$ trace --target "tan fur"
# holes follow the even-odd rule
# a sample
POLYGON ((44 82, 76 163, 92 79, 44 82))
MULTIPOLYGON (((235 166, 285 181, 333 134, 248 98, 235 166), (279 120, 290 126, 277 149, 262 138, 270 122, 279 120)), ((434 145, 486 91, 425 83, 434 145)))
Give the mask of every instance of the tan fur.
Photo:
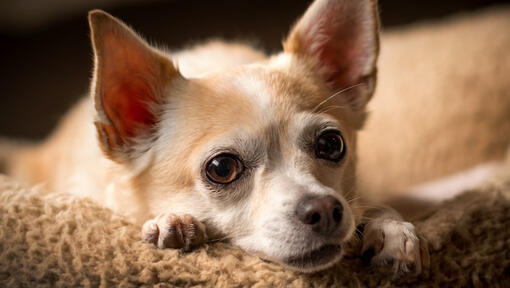
POLYGON ((358 169, 361 191, 366 191, 373 197, 381 197, 390 193, 403 193, 413 185, 459 172, 485 162, 502 159, 510 141, 510 83, 508 74, 510 70, 510 54, 501 52, 509 49, 510 33, 490 33, 486 31, 504 31, 510 24, 510 20, 505 13, 495 11, 489 15, 481 15, 476 23, 467 18, 456 21, 446 21, 435 29, 418 26, 396 33, 383 33, 378 85, 373 101, 368 106, 370 116, 367 124, 359 136, 359 163, 358 169))
MULTIPOLYGON (((11 169, 11 174, 34 184, 44 183, 48 190, 59 191, 67 190, 78 183, 70 183, 69 179, 73 179, 77 175, 87 175, 93 173, 87 181, 94 180, 88 185, 80 183, 91 190, 81 189, 74 194, 91 197, 104 203, 115 206, 111 207, 124 214, 133 214, 133 210, 126 210, 126 207, 137 207, 143 211, 136 211, 134 219, 142 220, 152 213, 145 208, 151 200, 144 198, 140 194, 147 196, 148 191, 153 191, 154 198, 163 198, 158 188, 153 189, 149 187, 173 187, 172 193, 186 193, 194 183, 190 176, 189 155, 193 155, 198 147, 218 135, 224 133, 234 125, 245 125, 256 130, 257 116, 253 111, 252 104, 233 87, 214 87, 219 81, 229 83, 224 78, 229 76, 222 72, 215 76, 209 75, 208 79, 198 80, 187 92, 197 97, 181 97, 179 101, 184 101, 180 105, 193 109, 182 109, 177 122, 186 122, 187 128, 182 135, 177 135, 174 141, 182 146, 172 146, 167 160, 162 159, 161 163, 165 163, 164 167, 155 166, 149 174, 143 173, 133 178, 122 176, 130 173, 123 166, 104 158, 91 137, 95 137, 90 120, 93 114, 90 102, 85 99, 63 119, 54 134, 41 146, 21 153, 11 169), (116 200, 108 201, 100 191, 114 189, 107 192, 116 200), (228 103, 222 95, 228 95, 228 103), (220 88, 223 94, 214 91, 220 88), (168 173, 174 170, 178 173, 168 173), (208 120, 215 119, 214 123, 208 120), (180 167, 174 167, 178 163, 180 167), (212 110, 208 107, 217 108, 212 110)), ((274 94, 279 97, 277 106, 286 107, 292 110, 283 110, 281 115, 274 118, 284 120, 290 112, 309 109, 319 104, 322 98, 318 97, 314 99, 309 95, 320 95, 315 84, 305 82, 302 76, 310 70, 297 62, 283 69, 277 65, 273 70, 268 72, 256 65, 250 68, 234 69, 230 74, 235 77, 240 73, 251 74, 254 70, 262 82, 272 83, 274 94)), ((355 119, 345 119, 350 115, 347 108, 329 112, 346 124, 355 119)), ((349 149, 356 149, 353 140, 354 131, 349 129, 349 125, 345 125, 349 149)), ((239 47, 237 43, 231 45, 224 43, 222 47, 228 47, 225 51, 226 55, 230 54, 232 49, 239 47)), ((247 62, 252 61, 254 52, 243 45, 242 51, 248 51, 247 62)), ((187 61, 178 59, 181 67, 187 67, 187 61)), ((198 47, 186 52, 190 60, 190 51, 198 51, 204 53, 198 47)), ((214 67, 221 67, 221 61, 214 67)))
POLYGON ((70 192, 81 197, 89 197, 145 226, 143 239, 156 239, 159 248, 179 248, 181 241, 173 236, 168 227, 181 223, 204 222, 209 236, 226 237, 249 252, 283 264, 306 270, 317 270, 331 265, 341 257, 341 247, 350 238, 360 215, 355 205, 354 172, 356 132, 365 118, 364 108, 373 91, 373 80, 360 87, 352 86, 365 78, 374 78, 378 34, 373 1, 355 2, 320 0, 312 4, 310 10, 295 27, 290 37, 287 43, 290 50, 264 60, 260 52, 239 44, 222 44, 215 42, 170 55, 151 47, 124 24, 107 13, 96 10, 89 14, 95 68, 91 88, 91 100, 83 100, 50 138, 35 150, 23 150, 14 160, 13 174, 25 174, 26 180, 32 183, 43 182, 49 190, 70 192), (219 187, 205 177, 205 164, 217 151, 234 154, 244 161, 245 177, 233 184, 219 187), (342 214, 333 221, 329 209, 321 222, 329 232, 315 233, 303 220, 288 219, 306 197, 330 199, 342 214), (322 159, 316 156, 315 147, 318 135, 327 128, 342 134, 349 155, 337 161, 322 159), (332 253, 316 260, 299 260, 303 254, 319 252, 319 248, 332 249, 332 253), (353 58, 341 66, 340 50, 353 58), (337 103, 335 109, 324 111, 332 103, 337 103), (351 25, 356 26, 356 34, 349 33, 351 25), (323 23, 315 21, 318 16, 327 21, 323 23), (184 78, 177 66, 188 75, 184 78), (330 100, 326 107, 320 106, 330 100))
MULTIPOLYGON (((317 13, 326 11, 323 5, 343 6, 334 1, 322 0, 316 2, 295 29, 286 43, 287 52, 263 60, 260 53, 239 44, 211 43, 176 54, 175 58, 149 47, 124 25, 103 12, 92 12, 91 24, 96 66, 92 89, 94 104, 85 99, 64 120, 55 133, 41 146, 21 152, 13 161, 12 172, 32 183, 44 182, 51 191, 70 191, 79 196, 90 197, 139 223, 170 211, 179 215, 188 213, 234 239, 235 243, 253 253, 282 263, 281 250, 271 244, 283 245, 278 233, 273 237, 261 238, 269 216, 262 212, 270 202, 264 184, 283 193, 270 198, 287 204, 287 198, 297 199, 308 193, 337 195, 344 209, 339 242, 349 239, 360 216, 355 195, 356 152, 359 143, 361 187, 367 191, 398 189, 428 178, 422 176, 429 166, 428 157, 439 154, 438 160, 452 160, 440 154, 450 143, 447 136, 434 132, 441 126, 458 128, 452 146, 456 147, 468 141, 466 155, 491 140, 493 133, 482 135, 481 142, 468 142, 473 137, 472 122, 457 127, 453 122, 460 116, 448 108, 454 99, 428 97, 424 103, 406 96, 409 104, 400 98, 381 97, 371 109, 378 111, 367 127, 367 133, 358 142, 356 132, 364 123, 366 114, 364 108, 375 87, 375 62, 377 58, 377 19, 373 1, 364 2, 368 7, 349 1, 348 9, 364 9, 358 17, 368 17, 376 23, 364 22, 357 34, 367 29, 372 38, 362 38, 370 49, 355 62, 353 71, 333 70, 324 64, 338 64, 332 53, 316 59, 315 50, 302 48, 311 43, 293 43, 317 40, 299 36, 317 13), (124 51, 126 59, 149 66, 149 78, 155 82, 156 100, 164 104, 156 124, 147 134, 128 142, 112 120, 103 104, 103 92, 109 83, 103 82, 104 62, 109 60, 102 56, 103 47, 126 38, 138 48, 124 51), (237 144, 241 130, 245 141, 264 146, 261 156, 271 160, 262 167, 256 179, 244 184, 250 187, 249 201, 241 202, 234 196, 223 196, 219 205, 211 194, 206 197, 201 179, 204 158, 213 148, 234 145, 237 150, 249 144, 237 144), (332 167, 312 161, 310 155, 296 148, 297 132, 304 130, 303 124, 328 120, 343 134, 348 153, 342 164, 332 167), (422 153, 423 136, 408 141, 410 151, 392 144, 402 136, 402 131, 417 131, 429 117, 437 120, 427 122, 438 140, 430 146, 430 153, 422 153), (351 87, 334 102, 321 107, 325 99, 347 85, 351 87), (386 169, 400 160, 414 160, 399 167, 415 167, 406 174, 399 170, 386 169), (406 104, 401 113, 383 114, 392 103, 397 107, 406 104), (389 182, 395 171, 408 177, 397 186, 397 181, 389 182), (398 150, 385 151, 380 139, 388 139, 389 146, 398 150), (174 63, 188 74, 183 78, 174 63), (196 60, 211 59, 206 65, 196 60), (224 63, 220 56, 231 59, 224 63), (266 256, 269 246, 273 254, 266 256), (98 134, 93 129, 94 118, 98 134), (425 106, 436 110, 423 110, 425 106), (258 239, 268 240, 258 244, 258 239)), ((492 117, 485 122, 477 119, 475 124, 496 124, 497 128, 507 129, 507 103, 503 98, 492 111, 487 102, 483 107, 480 100, 472 100, 471 109, 461 109, 461 115, 479 115, 480 107, 492 117)), ((385 229, 413 234, 413 246, 420 247, 412 225, 391 218, 392 224, 385 229)), ((446 166, 459 169, 475 160, 461 162, 450 161, 446 166)), ((304 252, 302 242, 293 242, 285 247, 292 253, 293 244, 304 252)), ((341 37, 335 34, 331 45, 338 50, 341 37)), ((386 241, 398 246, 404 238, 400 236, 386 241)), ((313 238, 309 242, 319 247, 327 242, 313 238)), ((284 226, 299 234, 299 229, 285 222, 284 226)), ((486 155, 479 153, 475 159, 482 161, 486 155)), ((147 77, 143 69, 138 77, 147 77)), ((436 170, 429 175, 440 175, 436 170)), ((385 96, 384 85, 380 93, 385 96)), ((456 100, 470 103, 464 98, 456 100)), ((389 83, 392 79, 380 79, 389 83)))
MULTIPOLYGON (((498 53, 508 41, 508 33, 499 33, 497 38, 482 32, 492 25, 504 27, 510 24, 507 17, 497 12, 481 18, 475 24, 463 19, 461 25, 453 26, 448 22, 434 30, 417 27, 407 32, 383 33, 378 86, 374 99, 369 106, 370 115, 368 123, 359 135, 359 163, 360 185, 374 197, 380 192, 403 191, 407 187, 429 180, 448 175, 487 161, 501 158, 510 140, 510 97, 506 94, 510 89, 502 84, 494 85, 490 83, 508 83, 506 73, 497 71, 508 71, 509 55, 498 53), (476 37, 463 37, 470 34, 479 35, 476 37), (407 41, 400 41, 400 37, 406 37, 407 41), (494 45, 485 45, 488 41, 494 45)), ((69 147, 81 142, 80 131, 88 131, 88 109, 84 101, 64 118, 55 133, 41 146, 25 151, 9 162, 9 173, 34 184, 45 181, 49 187, 56 187, 55 177, 49 177, 48 172, 59 166, 60 158, 68 160, 69 147)), ((263 55, 247 46, 235 43, 231 44, 214 41, 176 54, 175 60, 181 71, 194 71, 188 75, 205 73, 212 67, 220 69, 261 60, 263 55), (186 59, 209 59, 188 63, 186 59), (239 62, 224 62, 224 58, 233 59, 239 62), (234 58, 228 57, 236 51, 238 56, 234 58), (206 52, 210 49, 214 51, 212 57, 206 52)), ((86 147, 83 154, 90 150, 97 152, 92 145, 86 147)), ((82 157, 88 161, 97 157, 82 157)))
MULTIPOLYGON (((125 211, 126 207, 144 206, 144 201, 139 201, 137 193, 126 191, 117 191, 125 189, 137 191, 141 187, 146 188, 146 183, 143 178, 145 174, 128 180, 121 176, 128 173, 121 165, 105 159, 98 147, 94 129, 90 120, 94 113, 89 99, 83 99, 78 105, 63 118, 55 131, 44 143, 37 147, 22 150, 10 162, 8 169, 10 174, 28 183, 35 184, 44 183, 44 187, 51 191, 67 191, 71 186, 75 187, 84 186, 80 191, 73 191, 77 195, 91 197, 103 203, 108 202, 104 197, 102 192, 110 187, 115 190, 107 193, 112 193, 116 203, 114 209, 124 214, 132 214, 131 210, 125 211), (86 175, 86 179, 77 179, 78 183, 69 183, 76 175, 86 175), (125 195, 135 195, 133 199, 128 200, 129 205, 125 205, 125 195), (137 201, 138 205, 130 201, 137 201)), ((194 110, 183 110, 182 119, 196 119, 194 121, 181 120, 188 122, 190 131, 196 129, 213 117, 218 120, 212 130, 208 130, 208 138, 200 134, 191 134, 192 139, 181 139, 182 147, 173 147, 177 153, 175 155, 191 155, 194 149, 215 135, 219 134, 238 119, 248 119, 250 105, 243 105, 244 101, 235 101, 235 94, 228 94, 232 102, 225 102, 223 98, 208 94, 207 83, 196 85, 194 92, 200 97, 186 99, 192 102, 185 104, 191 107, 198 107, 205 112, 210 111, 211 115, 203 114, 197 115, 194 110), (209 105, 225 109, 225 117, 222 121, 218 116, 208 109, 209 105)), ((188 64, 185 59, 193 59, 191 51, 197 51, 199 57, 206 57, 201 47, 194 48, 182 55, 187 55, 182 60, 177 57, 176 61, 182 69, 200 74, 205 73, 211 65, 217 69, 223 69, 251 62, 258 58, 259 53, 246 46, 236 43, 231 44, 225 43, 220 44, 212 42, 204 46, 216 48, 215 57, 222 51, 225 59, 235 50, 239 55, 246 54, 246 59, 239 57, 237 63, 223 61, 218 57, 208 58, 217 60, 209 61, 207 66, 202 65, 198 67, 188 64)), ((185 168, 186 159, 176 156, 169 164, 176 163, 185 164, 177 169, 180 173, 176 174, 168 173, 168 167, 164 168, 160 167, 161 171, 167 175, 163 177, 155 177, 150 179, 166 179, 175 188, 184 190, 193 184, 185 168)), ((134 213, 134 219, 146 218, 149 213, 146 209, 134 213)), ((156 180, 153 185, 164 185, 156 180)), ((212 85, 216 82, 211 78, 212 85)))
POLYGON ((247 63, 251 63, 264 60, 268 57, 263 52, 253 49, 249 44, 239 43, 226 43, 220 40, 211 40, 205 43, 190 47, 188 49, 177 51, 171 53, 173 59, 182 75, 186 77, 196 77, 210 72, 224 69, 228 67, 232 67, 247 63))
MULTIPOLYGON (((47 283, 52 286, 87 285, 151 285, 167 283, 173 285, 282 286, 349 286, 363 284, 370 286, 379 285, 394 286, 415 284, 426 285, 456 284, 462 286, 507 283, 504 269, 508 263, 507 248, 503 243, 508 230, 501 223, 508 222, 507 175, 475 193, 469 193, 443 205, 440 211, 417 225, 432 245, 430 274, 414 279, 390 282, 386 274, 368 273, 357 257, 349 257, 329 270, 311 275, 290 271, 247 255, 237 250, 227 249, 220 243, 213 244, 214 249, 201 249, 195 253, 182 254, 175 251, 161 251, 139 241, 139 226, 127 224, 124 218, 119 219, 107 209, 86 200, 77 200, 72 197, 40 197, 14 183, 1 179, 3 194, 4 247, 10 247, 2 255, 8 268, 4 283, 32 286, 47 283), (197 278, 197 269, 204 272, 197 278)), ((110 170, 94 161, 79 164, 78 160, 92 160, 96 149, 82 150, 88 146, 76 131, 95 134, 90 124, 80 126, 84 119, 90 120, 91 104, 84 100, 65 120, 47 142, 38 148, 26 150, 19 155, 19 162, 14 162, 17 171, 36 181, 47 177, 42 170, 61 166, 61 177, 69 176, 78 168, 101 175, 110 170), (69 150, 79 151, 71 161, 69 150), (65 145, 77 145, 68 150, 65 145)), ((493 11, 486 15, 432 27, 411 29, 414 33, 404 31, 390 36, 401 35, 401 39, 393 39, 388 51, 395 49, 402 55, 401 47, 415 47, 415 35, 420 35, 420 44, 425 47, 437 45, 433 31, 451 36, 457 35, 457 41, 449 44, 456 47, 458 42, 474 43, 465 34, 464 26, 478 39, 495 31, 505 31, 509 24, 508 9, 501 9, 505 12, 493 11), (474 29, 470 21, 476 21, 483 29, 474 29), (449 34, 453 30, 460 34, 449 34)), ((509 69, 501 59, 508 59, 507 44, 492 48, 492 41, 482 41, 477 51, 499 51, 494 58, 489 57, 480 70, 493 71, 489 67, 499 67, 502 77, 495 77, 494 71, 482 76, 491 78, 494 82, 486 78, 468 87, 483 95, 487 95, 477 89, 491 91, 509 91, 505 77, 509 69)), ((463 86, 474 82, 458 81, 474 71, 465 74, 447 73, 449 77, 436 79, 434 85, 449 83, 459 85, 447 96, 459 98, 453 94, 466 92, 463 86)), ((427 58, 417 57, 416 64, 408 67, 409 73, 420 72, 418 62, 430 63, 436 61, 435 57, 427 58)), ((461 70, 463 63, 454 63, 456 67, 441 67, 453 71, 461 70)), ((408 84, 407 90, 419 89, 412 94, 419 94, 423 88, 408 84)), ((413 182, 408 179, 393 179, 393 184, 413 182)), ((122 175, 114 168, 107 180, 117 179, 111 175, 122 175)), ((418 168, 408 167, 411 171, 418 171, 421 163, 413 163, 418 168)), ((442 165, 441 158, 433 158, 435 165, 442 165)), ((183 187, 189 185, 190 177, 181 182, 183 187)), ((269 200, 267 192, 259 200, 263 202, 269 200)), ((274 133, 266 132, 263 137, 275 137, 274 133)), ((462 145, 462 150, 469 152, 472 147, 462 145)), ((384 175, 386 169, 377 169, 376 173, 384 175)), ((398 92, 397 83, 407 83, 400 81, 391 86, 398 92)), ((509 139, 504 135, 498 135, 497 139, 509 139)), ((377 145, 364 148, 377 150, 377 145)), ((398 71, 396 67, 382 71, 398 71)), ((496 105, 488 100, 484 105, 496 105)), ((424 170, 422 176, 432 175, 424 170)), ((284 134, 294 130, 285 128, 284 134)), ((416 149, 424 148, 422 142, 416 149)), ((429 49, 423 57, 432 53, 429 49)), ((9 149, 9 153, 14 153, 15 149, 9 149)), ((414 76, 410 81, 416 83, 414 76)), ((507 36, 504 41, 510 42, 507 36)))

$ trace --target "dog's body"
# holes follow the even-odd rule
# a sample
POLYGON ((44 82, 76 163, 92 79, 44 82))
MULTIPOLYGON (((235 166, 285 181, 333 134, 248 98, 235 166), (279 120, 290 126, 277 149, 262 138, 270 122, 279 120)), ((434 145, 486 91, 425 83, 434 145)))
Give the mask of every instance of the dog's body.
POLYGON ((341 245, 351 238, 356 225, 365 222, 363 252, 372 253, 374 265, 391 263, 394 273, 419 272, 428 260, 426 244, 410 223, 405 222, 391 209, 368 211, 368 221, 364 221, 356 192, 356 133, 363 125, 366 116, 365 106, 374 91, 378 48, 378 19, 375 1, 317 0, 293 29, 285 43, 285 52, 268 58, 264 54, 244 45, 213 42, 170 55, 149 46, 123 24, 103 12, 91 12, 90 19, 96 64, 90 97, 80 102, 64 119, 52 136, 44 144, 20 151, 10 162, 10 174, 32 183, 45 183, 47 191, 65 191, 93 199, 143 224, 142 238, 162 248, 189 248, 200 244, 208 238, 228 238, 247 251, 300 270, 311 271, 328 267, 341 257, 341 245))

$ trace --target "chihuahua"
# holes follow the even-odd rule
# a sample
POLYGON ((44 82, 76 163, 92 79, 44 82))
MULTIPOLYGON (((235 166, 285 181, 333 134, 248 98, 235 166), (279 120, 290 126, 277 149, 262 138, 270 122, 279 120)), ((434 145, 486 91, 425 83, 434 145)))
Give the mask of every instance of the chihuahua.
POLYGON ((234 43, 210 42, 174 54, 151 46, 122 22, 103 11, 95 10, 88 14, 94 55, 94 68, 89 97, 83 100, 65 117, 56 131, 46 142, 19 153, 12 162, 11 173, 33 183, 44 182, 49 191, 64 191, 91 198, 142 224, 141 238, 159 248, 175 248, 188 250, 215 239, 227 239, 247 252, 299 271, 312 272, 330 267, 341 258, 346 245, 353 237, 358 226, 362 236, 361 252, 375 267, 387 267, 395 275, 420 273, 429 263, 427 244, 412 224, 403 220, 398 213, 389 208, 364 210, 355 191, 356 133, 362 127, 367 115, 366 106, 375 90, 379 41, 379 20, 376 0, 316 0, 291 30, 283 45, 283 52, 269 57, 248 46, 234 43))

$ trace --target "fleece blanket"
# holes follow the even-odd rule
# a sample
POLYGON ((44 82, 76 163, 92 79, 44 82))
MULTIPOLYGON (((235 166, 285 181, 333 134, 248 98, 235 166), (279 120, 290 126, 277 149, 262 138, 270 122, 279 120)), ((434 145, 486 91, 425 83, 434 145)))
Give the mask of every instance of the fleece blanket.
MULTIPOLYGON (((491 286, 510 287, 510 195, 510 159, 506 166, 487 183, 442 204, 438 208, 415 223, 430 243, 431 267, 419 276, 395 279, 366 267, 358 256, 359 244, 355 240, 348 248, 344 259, 328 270, 310 274, 291 271, 249 255, 227 243, 211 243, 189 253, 171 249, 159 250, 140 240, 140 227, 96 203, 64 194, 50 194, 43 197, 39 187, 27 187, 5 176, 0 176, 0 287, 190 287, 205 286, 228 287, 309 287, 350 286, 437 286, 469 286, 482 287, 491 286)), ((506 12, 496 11, 498 22, 491 33, 508 33, 501 29, 501 13, 506 13, 509 20, 510 9, 504 8, 506 12)), ((493 19, 485 14, 484 19, 493 19)))

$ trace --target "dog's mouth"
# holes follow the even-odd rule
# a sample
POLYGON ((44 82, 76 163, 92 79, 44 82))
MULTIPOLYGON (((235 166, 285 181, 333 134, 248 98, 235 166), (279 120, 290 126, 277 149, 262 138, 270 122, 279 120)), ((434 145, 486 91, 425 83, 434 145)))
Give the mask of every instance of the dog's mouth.
POLYGON ((305 253, 288 257, 284 262, 287 265, 293 268, 304 271, 314 271, 326 268, 331 265, 335 263, 341 256, 342 249, 340 245, 332 244, 327 244, 317 249, 305 252, 305 253))

